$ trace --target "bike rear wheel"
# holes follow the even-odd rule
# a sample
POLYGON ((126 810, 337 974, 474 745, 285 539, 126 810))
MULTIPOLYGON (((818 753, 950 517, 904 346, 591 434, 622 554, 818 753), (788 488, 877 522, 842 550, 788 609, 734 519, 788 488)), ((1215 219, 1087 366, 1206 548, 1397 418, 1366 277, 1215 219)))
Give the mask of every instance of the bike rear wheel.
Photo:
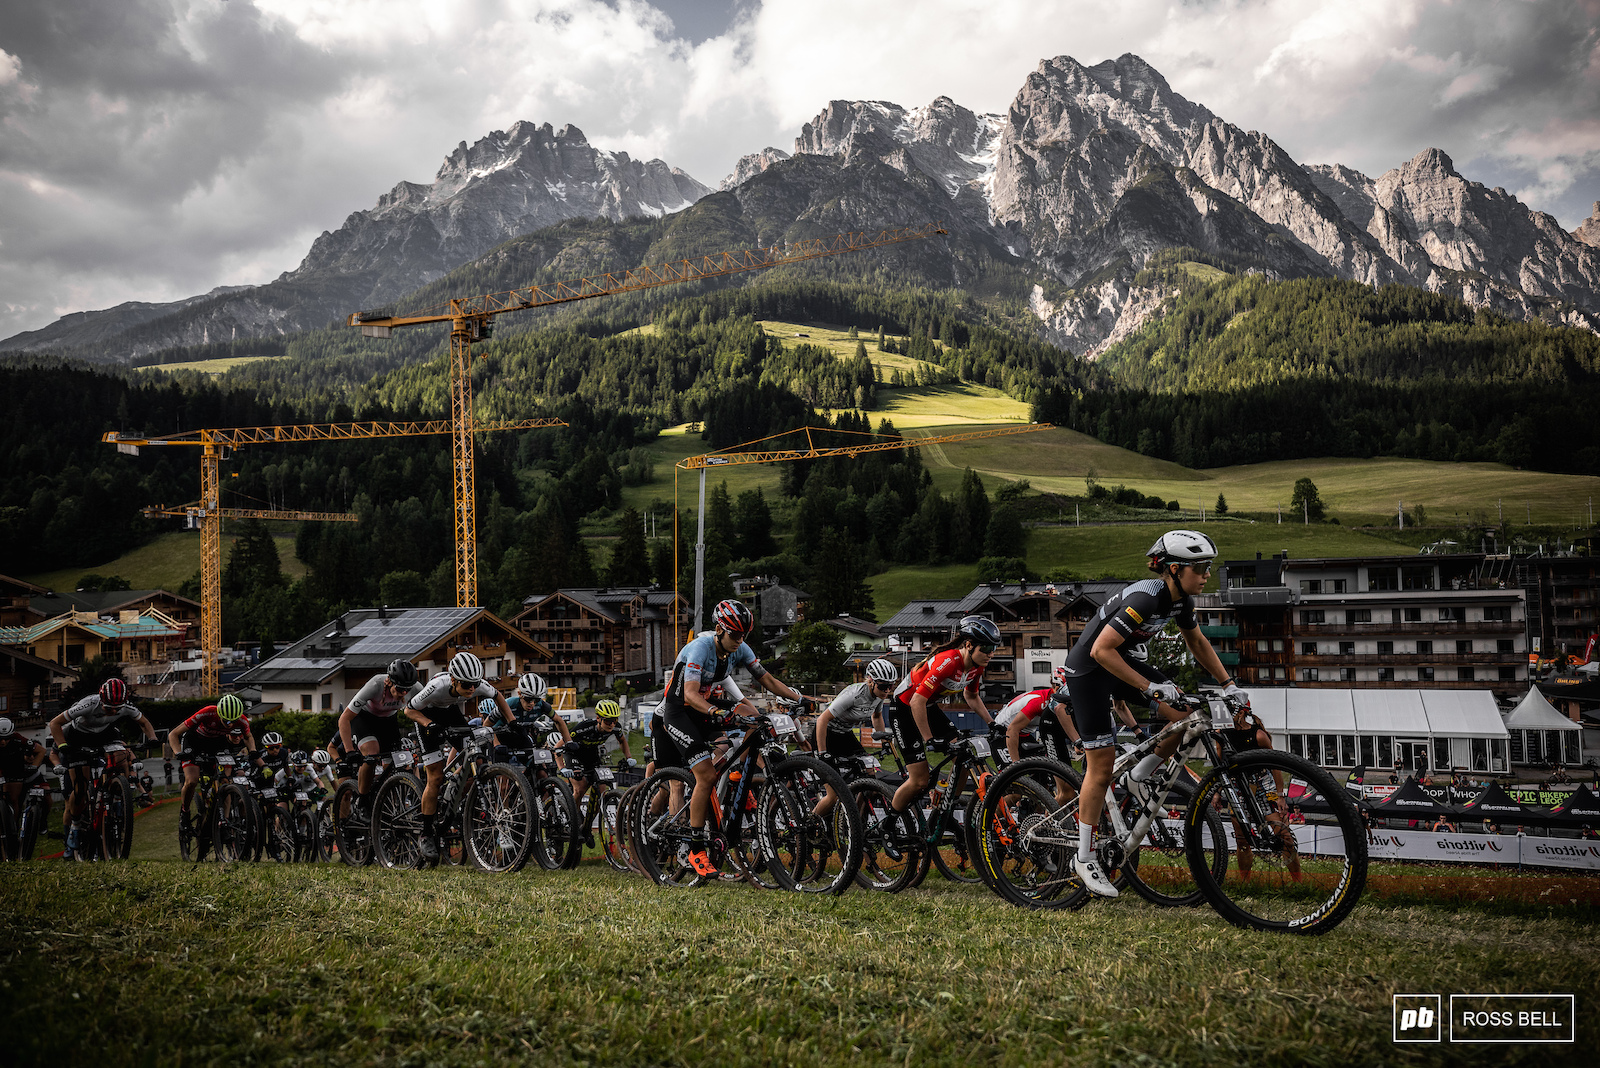
POLYGON ((924 848, 917 811, 898 813, 891 808, 894 789, 878 779, 864 778, 851 782, 850 787, 863 822, 863 860, 855 881, 864 888, 893 893, 908 888, 920 867, 924 848))
POLYGON ((980 803, 972 778, 985 769, 980 766, 972 769, 947 821, 937 848, 932 853, 932 863, 946 879, 957 883, 976 884, 982 881, 978 868, 974 838, 980 803))
POLYGON ((302 808, 295 814, 293 822, 294 840, 294 859, 298 862, 314 862, 320 859, 318 846, 319 830, 316 810, 308 806, 302 808))
POLYGON ((254 804, 247 790, 238 784, 228 783, 218 788, 211 818, 212 847, 218 861, 247 861, 254 857, 255 829, 253 824, 254 804))
POLYGON ((341 862, 351 866, 361 867, 373 863, 372 823, 370 819, 359 819, 356 810, 358 794, 356 781, 347 779, 340 782, 333 801, 335 841, 341 862))
POLYGON ((1057 802, 1054 791, 1039 779, 1065 778, 1075 792, 1082 784, 1076 772, 1065 764, 1042 758, 1033 758, 1013 763, 992 780, 986 789, 978 832, 979 862, 985 866, 985 882, 1008 902, 1030 909, 1077 909, 1087 902, 1089 893, 1074 872, 1076 820, 1057 802))
POLYGON ((842 894, 852 885, 862 863, 864 838, 862 814, 855 806, 843 802, 852 795, 841 774, 820 759, 794 753, 770 767, 757 798, 755 818, 759 851, 766 858, 771 875, 786 889, 810 893, 842 894), (828 816, 812 815, 830 788, 839 800, 828 816))
POLYGON ((408 772, 397 772, 386 778, 374 794, 372 829, 373 852, 379 864, 386 868, 417 869, 424 865, 420 842, 422 831, 422 787, 417 778, 408 772))
POLYGON ((556 870, 562 868, 571 849, 578 820, 569 788, 558 778, 550 775, 532 784, 536 818, 531 847, 532 859, 546 870, 556 870))
POLYGON ((23 860, 31 860, 35 853, 38 836, 45 822, 46 812, 44 803, 37 801, 31 801, 24 807, 19 836, 19 845, 20 855, 23 860))
POLYGON ((1248 929, 1310 935, 1325 933, 1338 925, 1357 904, 1366 884, 1367 841, 1355 804, 1327 773, 1302 759, 1273 749, 1242 752, 1202 778, 1184 828, 1191 872, 1205 899, 1229 922, 1248 929), (1219 842, 1205 817, 1214 812, 1221 817, 1226 838, 1219 842), (1286 814, 1291 804, 1306 818, 1304 824, 1290 824, 1286 814), (1216 876, 1216 853, 1224 851, 1224 875, 1216 876))
POLYGON ((134 797, 132 786, 125 776, 115 776, 106 781, 103 788, 105 809, 101 824, 101 854, 106 859, 126 859, 130 853, 133 827, 134 797))
POLYGON ((536 821, 532 787, 520 771, 508 765, 496 764, 486 768, 475 777, 467 790, 462 807, 462 838, 466 858, 479 870, 489 872, 512 872, 520 870, 527 862, 531 851, 536 821))
MULTIPOLYGON (((694 775, 686 769, 670 768, 657 771, 642 785, 632 832, 638 858, 647 876, 662 886, 684 888, 700 886, 704 881, 680 856, 689 841, 689 807, 695 783, 694 775)), ((712 856, 713 864, 721 858, 712 856)))
POLYGON ((289 817, 282 805, 275 804, 261 809, 263 827, 261 837, 261 855, 276 863, 288 863, 296 860, 295 833, 289 817))
POLYGON ((606 862, 615 870, 625 872, 630 869, 624 845, 620 821, 622 801, 619 791, 611 790, 604 794, 600 804, 599 821, 599 843, 606 862))

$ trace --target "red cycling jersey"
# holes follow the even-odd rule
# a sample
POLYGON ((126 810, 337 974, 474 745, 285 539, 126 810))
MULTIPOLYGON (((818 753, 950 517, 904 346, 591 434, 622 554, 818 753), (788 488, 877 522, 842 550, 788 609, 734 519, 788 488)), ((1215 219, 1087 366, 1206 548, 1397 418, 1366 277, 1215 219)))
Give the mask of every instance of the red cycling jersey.
POLYGON ((224 740, 234 745, 240 745, 244 743, 249 724, 248 716, 242 715, 232 721, 226 721, 217 715, 216 705, 203 707, 186 720, 184 725, 186 729, 210 740, 224 740))
POLYGON ((921 694, 928 702, 935 702, 944 696, 967 693, 977 696, 984 667, 975 665, 969 668, 965 665, 961 650, 957 648, 935 654, 913 669, 896 690, 895 698, 908 703, 912 693, 921 694))

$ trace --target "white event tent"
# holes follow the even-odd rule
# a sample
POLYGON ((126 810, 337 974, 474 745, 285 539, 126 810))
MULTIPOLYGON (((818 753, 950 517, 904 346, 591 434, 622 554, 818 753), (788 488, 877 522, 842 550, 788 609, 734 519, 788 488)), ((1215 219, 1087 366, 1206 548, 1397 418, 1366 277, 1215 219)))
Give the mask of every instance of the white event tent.
POLYGON ((1509 773, 1507 746, 1511 737, 1488 690, 1360 689, 1277 687, 1248 690, 1253 708, 1275 740, 1274 745, 1328 768, 1392 769, 1397 759, 1406 770, 1460 771, 1495 774, 1509 773))
POLYGON ((1582 764, 1582 727, 1557 711, 1537 688, 1532 688, 1505 719, 1505 726, 1510 730, 1512 763, 1531 764, 1546 760, 1550 763, 1582 764))

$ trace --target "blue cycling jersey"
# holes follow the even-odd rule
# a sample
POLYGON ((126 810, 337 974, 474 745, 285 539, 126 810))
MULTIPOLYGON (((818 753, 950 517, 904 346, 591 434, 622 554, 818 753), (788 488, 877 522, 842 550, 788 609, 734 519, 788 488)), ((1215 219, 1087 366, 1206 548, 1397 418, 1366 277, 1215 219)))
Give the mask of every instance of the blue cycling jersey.
POLYGON ((741 642, 732 653, 723 653, 718 647, 715 632, 707 632, 699 635, 686 644, 676 658, 663 703, 669 708, 685 708, 685 686, 688 681, 695 681, 703 690, 724 680, 740 667, 747 668, 753 679, 759 679, 769 673, 748 644, 741 642))

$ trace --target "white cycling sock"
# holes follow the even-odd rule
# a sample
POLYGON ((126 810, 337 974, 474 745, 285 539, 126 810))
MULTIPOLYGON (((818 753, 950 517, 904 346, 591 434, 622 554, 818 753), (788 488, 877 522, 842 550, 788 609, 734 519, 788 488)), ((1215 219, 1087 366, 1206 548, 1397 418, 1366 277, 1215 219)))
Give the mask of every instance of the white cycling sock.
POLYGON ((1161 757, 1155 753, 1151 753, 1142 759, 1134 768, 1131 773, 1131 777, 1135 780, 1142 782, 1147 779, 1154 770, 1163 762, 1161 757))
POLYGON ((1081 861, 1087 862, 1093 857, 1091 848, 1093 828, 1090 824, 1083 823, 1080 819, 1078 823, 1079 838, 1077 852, 1077 858, 1081 861))

